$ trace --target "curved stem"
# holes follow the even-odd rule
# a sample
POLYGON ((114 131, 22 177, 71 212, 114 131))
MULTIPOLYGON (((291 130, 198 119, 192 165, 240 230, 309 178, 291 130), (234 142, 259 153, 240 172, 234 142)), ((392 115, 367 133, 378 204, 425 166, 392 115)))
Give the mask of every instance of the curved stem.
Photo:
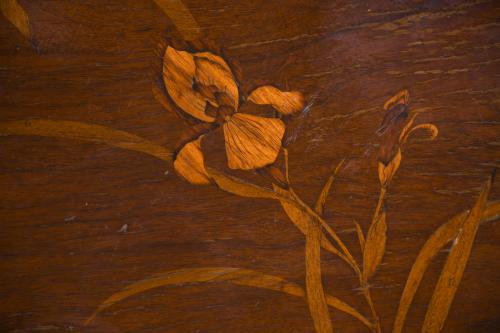
POLYGON ((372 219, 372 223, 378 219, 379 215, 384 203, 386 194, 387 192, 387 188, 384 186, 383 185, 380 189, 378 201, 374 214, 373 218, 372 219))
POLYGON ((371 329, 375 332, 379 333, 381 332, 380 321, 373 302, 368 284, 361 282, 361 286, 363 293, 363 295, 368 304, 370 308, 371 314, 373 318, 374 322, 374 327, 371 329))

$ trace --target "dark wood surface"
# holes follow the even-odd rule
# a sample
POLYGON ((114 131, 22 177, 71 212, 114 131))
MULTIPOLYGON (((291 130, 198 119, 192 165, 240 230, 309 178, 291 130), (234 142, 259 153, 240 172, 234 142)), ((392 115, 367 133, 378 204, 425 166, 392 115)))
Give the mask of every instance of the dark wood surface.
MULTIPOLYGON (((410 142, 404 150, 402 163, 387 197, 387 252, 372 282, 372 292, 384 331, 390 331, 407 275, 419 250, 435 229, 456 214, 472 207, 492 169, 500 164, 499 62, 500 58, 499 2, 493 1, 209 1, 184 1, 204 33, 221 46, 226 59, 238 61, 242 72, 241 90, 247 94, 258 85, 267 84, 303 92, 312 107, 296 142, 290 146, 290 176, 297 192, 312 205, 329 173, 343 157, 351 162, 339 175, 326 206, 325 218, 360 258, 353 220, 367 231, 378 197, 377 158, 379 140, 375 133, 384 116, 383 103, 403 87, 410 91, 412 108, 426 108, 417 122, 433 122, 440 130, 435 142, 410 142)), ((52 138, 11 136, 0 138, 0 332, 314 332, 313 324, 305 300, 271 291, 223 283, 195 284, 157 288, 117 304, 97 316, 93 327, 82 327, 84 321, 104 299, 131 283, 173 269, 216 266, 256 269, 304 285, 304 239, 276 202, 232 196, 212 186, 193 186, 177 176, 170 164, 139 153, 98 144, 52 138)), ((150 91, 157 61, 156 46, 168 36, 180 37, 174 24, 153 1, 20 1, 30 18, 35 42, 31 43, 5 19, 0 17, 0 121, 32 119, 72 120, 103 125, 136 134, 173 150, 185 126, 174 114, 164 111, 150 91)), ((499 332, 500 322, 499 224, 482 224, 443 332, 499 332)), ((343 261, 323 252, 322 265, 325 289, 365 313, 370 313, 357 289, 356 277, 343 261)), ((406 332, 419 332, 426 307, 447 255, 444 250, 431 265, 408 316, 406 332)), ((332 323, 337 332, 363 332, 366 328, 347 315, 331 309, 332 323)), ((214 160, 223 160, 223 150, 215 141, 209 149, 214 160)), ((500 200, 500 185, 494 184, 489 198, 500 200)))

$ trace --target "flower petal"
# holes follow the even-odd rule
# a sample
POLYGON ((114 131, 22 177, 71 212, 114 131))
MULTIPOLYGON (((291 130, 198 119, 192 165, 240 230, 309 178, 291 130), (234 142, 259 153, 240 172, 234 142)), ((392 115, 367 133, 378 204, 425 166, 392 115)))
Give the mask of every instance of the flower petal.
MULTIPOLYGON (((231 106, 236 110, 238 106, 238 89, 233 75, 229 67, 223 59, 217 56, 207 52, 195 54, 194 59, 195 67, 195 76, 194 78, 199 85, 206 87, 215 87, 217 92, 222 92, 229 96, 231 102, 231 106)), ((207 99, 212 101, 215 99, 214 95, 207 95, 207 99)), ((207 89, 203 89, 202 90, 207 91, 207 89)))
POLYGON ((210 178, 205 168, 203 154, 201 150, 201 140, 204 136, 200 136, 199 138, 186 144, 175 157, 174 168, 179 175, 186 179, 189 183, 200 185, 210 183, 210 178))
POLYGON ((386 187, 392 179, 395 174, 397 171, 400 165, 402 157, 401 151, 399 148, 395 156, 386 164, 382 162, 379 161, 378 166, 378 172, 380 184, 384 187, 386 187))
POLYGON ((200 120, 207 122, 212 122, 216 119, 205 114, 206 100, 201 94, 193 90, 193 82, 196 70, 196 67, 193 55, 185 51, 178 51, 169 45, 165 52, 163 63, 163 79, 168 93, 177 106, 190 115, 200 120))
POLYGON ((431 141, 435 139, 438 135, 439 131, 437 127, 434 124, 430 123, 423 123, 425 124, 420 124, 415 126, 408 130, 402 133, 401 132, 400 141, 403 145, 407 141, 409 137, 414 131, 424 129, 422 130, 427 130, 429 134, 430 134, 428 138, 427 138, 422 141, 431 141))
POLYGON ((389 110, 397 104, 402 104, 407 105, 409 102, 409 96, 410 98, 409 92, 407 89, 403 89, 397 93, 385 102, 383 107, 385 110, 389 110))
POLYGON ((221 57, 209 52, 198 52, 193 55, 199 58, 203 58, 211 61, 217 64, 222 66, 226 71, 231 72, 231 70, 227 63, 221 57))
POLYGON ((276 110, 282 114, 288 115, 299 111, 303 109, 305 104, 303 94, 297 91, 284 92, 272 86, 263 86, 256 89, 252 92, 248 98, 248 100, 256 104, 269 104, 273 106, 276 110))
POLYGON ((247 170, 260 168, 274 162, 278 155, 285 129, 285 126, 280 119, 270 118, 266 118, 240 113, 235 113, 223 126, 227 158, 229 168, 247 170))

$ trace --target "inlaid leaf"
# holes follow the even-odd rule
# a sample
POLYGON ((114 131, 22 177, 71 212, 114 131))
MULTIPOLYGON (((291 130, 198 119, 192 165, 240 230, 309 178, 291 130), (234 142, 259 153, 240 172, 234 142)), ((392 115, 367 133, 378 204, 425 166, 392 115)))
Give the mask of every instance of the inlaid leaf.
POLYGON ((354 221, 358 238, 360 246, 362 253, 364 252, 365 244, 365 237, 362 229, 360 225, 355 221, 354 221))
POLYGON ((283 122, 279 119, 261 117, 248 114, 236 113, 223 126, 227 159, 229 168, 247 170, 260 168, 273 163, 277 157, 281 147, 281 143, 285 129, 283 122))
POLYGON ((446 262, 435 288, 429 305, 427 311, 422 329, 422 332, 436 333, 441 331, 447 317, 448 313, 461 280, 472 249, 475 238, 483 212, 486 206, 487 199, 490 191, 494 175, 488 180, 475 204, 475 205, 462 224, 454 241, 446 262))
POLYGON ((0 7, 1 11, 5 18, 11 22, 27 39, 32 40, 32 33, 29 18, 25 10, 19 4, 17 0, 0 0, 0 7))
POLYGON ((314 324, 315 329, 317 333, 329 333, 333 332, 329 311, 326 301, 322 280, 321 267, 321 255, 320 257, 321 247, 320 243, 322 235, 321 226, 316 220, 308 219, 307 222, 307 228, 305 250, 306 282, 306 291, 309 308, 314 324))
POLYGON ((210 176, 215 182, 219 188, 225 191, 242 197, 261 198, 267 198, 276 199, 277 197, 276 193, 271 190, 249 183, 241 179, 228 175, 222 173, 216 170, 211 168, 207 168, 207 171, 210 176))
POLYGON ((201 33, 201 29, 189 10, 183 3, 181 0, 154 0, 155 2, 165 13, 173 22, 180 34, 187 40, 194 40, 200 37, 201 33))
MULTIPOLYGON (((429 238, 423 246, 416 259, 408 276, 399 304, 393 328, 393 333, 401 333, 406 319, 407 314, 417 290, 429 265, 434 257, 448 244, 456 238, 464 220, 468 217, 469 211, 465 211, 458 214, 438 228, 429 238)), ((481 222, 493 221, 500 218, 500 202, 488 202, 485 210, 482 215, 481 222)))
POLYGON ((368 231, 364 247, 363 258, 363 279, 366 283, 373 276, 382 260, 385 251, 386 241, 386 216, 385 212, 382 212, 371 225, 368 231))
POLYGON ((163 147, 150 141, 146 140, 128 132, 112 129, 104 126, 71 121, 53 120, 22 120, 16 121, 0 122, 0 136, 11 135, 28 135, 35 136, 54 137, 95 142, 102 143, 121 148, 145 153, 153 156, 165 161, 171 161, 172 154, 163 147))
MULTIPOLYGON (((320 252, 322 244, 326 241, 322 232, 320 224, 304 211, 287 200, 281 199, 281 203, 284 210, 291 220, 296 226, 300 225, 299 229, 303 228, 302 230, 306 238, 305 262, 306 264, 306 282, 307 298, 310 311, 315 326, 316 332, 332 332, 331 320, 327 306, 321 278, 321 265, 320 252)), ((283 198, 291 198, 291 194, 288 190, 282 189, 274 184, 275 191, 280 194, 283 198)), ((333 248, 337 255, 344 257, 334 248, 333 248)))
MULTIPOLYGON (((305 297, 305 292, 299 285, 276 276, 266 274, 253 270, 239 268, 225 267, 205 267, 199 268, 181 269, 155 275, 149 278, 139 281, 128 286, 106 299, 87 320, 85 325, 87 325, 101 312, 113 305, 128 298, 142 293, 155 288, 171 285, 177 286, 192 283, 197 283, 226 282, 238 285, 261 288, 281 292, 290 295, 300 297, 305 297)), ((352 307, 334 296, 327 295, 327 304, 350 315, 359 320, 369 328, 371 324, 367 319, 352 307)))
POLYGON ((315 206, 315 210, 319 215, 323 215, 325 203, 330 191, 332 185, 335 178, 343 164, 345 160, 346 159, 342 159, 336 167, 334 171, 328 178, 324 185, 322 190, 316 202, 315 206))
MULTIPOLYGON (((288 201, 279 198, 282 206, 285 212, 295 226, 296 226, 305 236, 308 230, 307 227, 307 222, 309 219, 308 215, 301 209, 297 207, 288 201)), ((331 253, 343 258, 347 263, 348 261, 340 252, 337 248, 333 246, 331 242, 323 234, 321 238, 321 246, 325 249, 331 253)), ((279 187, 280 186, 273 185, 275 192, 279 194, 283 198, 288 197, 288 191, 279 187)))
POLYGON ((286 115, 294 113, 300 111, 304 108, 305 104, 303 94, 297 91, 283 92, 276 87, 270 86, 262 86, 252 91, 248 98, 248 100, 256 104, 268 104, 273 106, 276 110, 282 114, 286 115))
POLYGON ((323 283, 321 279, 321 236, 322 234, 321 227, 316 220, 309 219, 307 224, 306 243, 306 254, 305 258, 306 264, 306 282, 307 300, 316 331, 318 333, 328 333, 333 332, 332 324, 329 311, 326 302, 325 293, 323 289, 323 283))

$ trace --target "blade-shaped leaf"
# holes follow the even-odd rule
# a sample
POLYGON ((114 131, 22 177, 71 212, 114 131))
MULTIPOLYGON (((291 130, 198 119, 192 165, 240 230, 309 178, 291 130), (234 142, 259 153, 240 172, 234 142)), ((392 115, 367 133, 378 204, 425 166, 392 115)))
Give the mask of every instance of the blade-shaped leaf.
POLYGON ((28 15, 23 8, 19 4, 17 0, 0 0, 0 9, 5 18, 11 22, 25 37, 31 40, 32 36, 32 33, 28 15))
POLYGON ((365 283, 372 277, 382 260, 383 256, 385 252, 386 238, 386 229, 385 212, 382 212, 371 225, 368 232, 365 243, 364 247, 363 258, 363 279, 365 283))
POLYGON ((141 152, 151 155, 165 161, 171 161, 171 153, 163 147, 159 145, 127 132, 113 129, 104 126, 71 121, 53 120, 23 120, 19 121, 0 122, 0 136, 13 135, 27 135, 34 136, 55 137, 103 143, 120 148, 141 152))
POLYGON ((243 180, 223 173, 211 168, 207 168, 207 172, 213 179, 219 188, 227 192, 240 196, 244 197, 259 198, 267 198, 276 199, 277 197, 276 193, 271 190, 249 183, 243 180))
POLYGON ((172 21, 183 38, 187 40, 194 40, 200 37, 201 33, 201 29, 189 10, 183 3, 181 0, 154 0, 155 2, 165 13, 172 21))
MULTIPOLYGON (((281 199, 280 201, 283 208, 285 212, 295 226, 306 236, 308 230, 307 225, 308 217, 306 213, 292 204, 288 201, 281 199)), ((322 233, 321 240, 321 246, 328 251, 338 256, 351 265, 346 257, 340 253, 340 252, 322 233)), ((283 197, 287 197, 287 191, 273 184, 274 189, 277 193, 283 197)))
MULTIPOLYGON (((406 319, 407 314, 416 292, 431 261, 448 243, 455 239, 463 222, 467 218, 469 211, 464 211, 451 219, 437 229, 428 239, 420 251, 416 259, 408 276, 405 287, 401 296, 398 309, 393 327, 393 333, 401 333, 406 319)), ((481 218, 481 222, 493 221, 500 218, 500 201, 495 202, 489 202, 481 218)))
POLYGON ((360 225, 355 220, 354 224, 355 223, 356 230, 360 246, 362 253, 364 252, 365 244, 366 241, 365 238, 363 231, 360 225))
POLYGON ((330 191, 331 187, 336 176, 343 164, 345 160, 346 159, 342 159, 336 167, 334 171, 328 178, 324 185, 322 190, 316 202, 315 206, 315 210, 319 215, 323 215, 325 203, 330 191))
MULTIPOLYGON (((315 328, 317 332, 332 332, 330 316, 326 304, 321 278, 321 269, 320 250, 322 246, 329 250, 333 250, 333 253, 340 257, 350 265, 352 265, 347 258, 334 247, 331 244, 325 237, 321 229, 321 225, 306 212, 287 200, 281 199, 280 201, 283 208, 290 219, 306 236, 306 253, 305 257, 306 267, 306 281, 308 305, 314 322, 315 328)), ((289 198, 293 197, 291 192, 274 185, 274 190, 284 198, 289 198)))
MULTIPOLYGON (((301 297, 305 297, 305 292, 299 285, 276 276, 264 274, 254 270, 228 267, 206 267, 204 268, 180 269, 156 275, 150 278, 142 280, 128 286, 106 299, 87 320, 85 324, 89 324, 95 317, 99 313, 116 303, 138 294, 145 292, 154 288, 171 285, 181 285, 190 283, 207 282, 228 282, 233 284, 261 288, 285 293, 294 296, 301 297)), ((366 327, 371 327, 370 323, 366 318, 353 308, 339 299, 328 294, 327 299, 327 304, 360 320, 366 327)))
POLYGON ((426 315, 422 329, 422 332, 436 333, 441 331, 446 319, 453 300, 461 280, 472 249, 475 238, 479 225, 487 200, 491 186, 494 177, 492 176, 484 187, 475 205, 462 224, 451 249, 444 267, 433 293, 426 315))
POLYGON ((307 226, 308 231, 306 235, 305 254, 306 278, 306 282, 307 298, 310 311, 314 324, 317 333, 329 333, 333 332, 330 316, 323 287, 321 273, 321 258, 320 253, 321 247, 320 243, 322 234, 321 227, 316 220, 308 219, 307 226))

